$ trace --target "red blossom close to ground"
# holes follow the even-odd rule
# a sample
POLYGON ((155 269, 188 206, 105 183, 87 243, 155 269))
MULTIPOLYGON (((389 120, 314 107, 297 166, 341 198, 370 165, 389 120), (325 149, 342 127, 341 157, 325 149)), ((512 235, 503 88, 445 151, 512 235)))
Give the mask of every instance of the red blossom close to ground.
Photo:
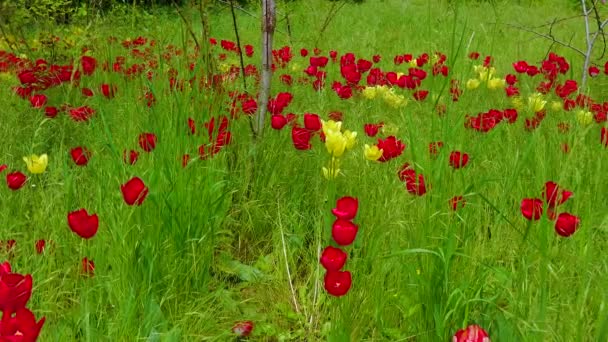
POLYGON ((135 205, 140 206, 144 201, 148 194, 149 190, 145 185, 143 181, 138 177, 133 177, 127 182, 121 186, 121 191, 123 195, 124 200, 127 204, 131 206, 135 205))
POLYGON ((522 214, 526 219, 531 220, 539 220, 543 212, 543 200, 536 198, 532 199, 530 198, 526 198, 522 200, 520 208, 522 214))
POLYGON ((328 271, 324 278, 324 286, 327 292, 331 295, 338 297, 343 296, 350 290, 352 283, 352 277, 350 271, 328 271))
POLYGON ((98 229, 99 223, 99 219, 97 214, 90 214, 84 209, 80 209, 75 211, 68 213, 68 224, 71 230, 75 233, 81 237, 85 239, 89 239, 96 235, 98 229))

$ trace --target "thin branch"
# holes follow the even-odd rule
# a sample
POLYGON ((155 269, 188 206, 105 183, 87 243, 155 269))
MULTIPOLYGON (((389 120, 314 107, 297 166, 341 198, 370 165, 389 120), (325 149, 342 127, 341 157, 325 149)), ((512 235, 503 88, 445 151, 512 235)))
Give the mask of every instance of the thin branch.
POLYGON ((576 19, 583 17, 582 13, 577 15, 559 19, 557 18, 553 18, 555 19, 551 22, 535 26, 529 27, 532 29, 536 29, 554 25, 558 23, 564 22, 569 20, 576 19))
POLYGON ((231 13, 233 22, 233 28, 235 33, 238 51, 239 56, 240 60, 240 64, 242 77, 244 89, 246 92, 247 86, 246 79, 244 62, 239 33, 237 24, 236 15, 234 9, 234 0, 230 0, 231 9, 231 13))
POLYGON ((334 2, 333 1, 332 6, 328 12, 326 17, 317 37, 316 42, 315 40, 315 45, 318 45, 319 40, 321 39, 325 31, 331 22, 332 18, 333 19, 340 9, 344 7, 346 3, 345 1, 341 2, 334 2))
POLYGON ((175 1, 176 0, 172 0, 172 3, 176 10, 176 11, 186 26, 186 27, 189 32, 195 43, 196 47, 200 49, 200 45, 196 36, 189 21, 187 20, 179 8, 179 7, 175 1))
POLYGON ((541 33, 527 28, 516 25, 506 23, 505 25, 524 31, 534 34, 540 37, 545 38, 559 45, 569 48, 584 57, 586 56, 584 52, 568 43, 566 43, 555 38, 554 36, 541 33))

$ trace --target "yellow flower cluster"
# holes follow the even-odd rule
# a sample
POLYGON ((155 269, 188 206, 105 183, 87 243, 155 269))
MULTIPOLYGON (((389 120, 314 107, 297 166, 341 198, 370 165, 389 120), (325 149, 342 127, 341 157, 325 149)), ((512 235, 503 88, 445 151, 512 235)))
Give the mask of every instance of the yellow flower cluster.
POLYGON ((40 174, 44 173, 48 165, 48 158, 47 154, 43 154, 39 156, 34 154, 33 155, 22 157, 30 173, 35 174, 40 174))
POLYGON ((395 94, 394 89, 383 85, 383 86, 366 87, 362 92, 363 97, 370 100, 377 98, 375 97, 381 98, 390 106, 394 108, 398 108, 407 105, 407 99, 402 95, 395 94))
POLYGON ((365 144, 364 151, 364 155, 365 159, 372 161, 376 161, 382 156, 383 152, 383 150, 381 149, 376 145, 369 146, 368 144, 365 144))
POLYGON ((593 115, 590 111, 580 110, 576 112, 576 118, 580 125, 587 126, 593 123, 594 119, 593 115))
POLYGON ((494 67, 487 67, 479 65, 474 67, 474 69, 478 76, 477 78, 469 79, 466 83, 467 89, 472 90, 478 88, 484 81, 486 84, 488 89, 494 90, 499 89, 504 89, 506 81, 502 78, 494 77, 496 70, 494 67))
POLYGON ((339 175, 340 169, 339 170, 340 165, 339 158, 343 155, 346 150, 350 150, 355 146, 357 133, 346 130, 342 133, 342 122, 330 120, 326 122, 322 120, 322 129, 325 136, 325 145, 328 153, 332 156, 328 167, 322 167, 323 175, 328 179, 334 179, 339 175))
POLYGON ((542 111, 547 103, 548 102, 544 99, 542 94, 540 93, 534 93, 528 97, 528 108, 534 113, 542 111))

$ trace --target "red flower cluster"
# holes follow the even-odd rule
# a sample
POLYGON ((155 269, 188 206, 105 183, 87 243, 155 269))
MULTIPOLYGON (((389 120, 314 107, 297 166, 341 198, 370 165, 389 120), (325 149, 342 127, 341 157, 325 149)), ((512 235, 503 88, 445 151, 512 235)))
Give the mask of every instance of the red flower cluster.
POLYGON ((405 163, 398 172, 398 176, 401 181, 405 183, 406 190, 413 195, 422 196, 427 193, 427 185, 425 181, 424 175, 416 173, 409 163, 405 163))
POLYGON ((550 220, 556 220, 555 227, 556 233, 563 237, 567 237, 571 235, 577 230, 580 225, 580 218, 565 212, 556 215, 556 207, 564 204, 574 194, 570 191, 562 188, 553 181, 549 181, 545 183, 545 188, 542 194, 542 199, 534 198, 526 198, 522 200, 520 208, 522 215, 529 220, 539 220, 543 212, 543 204, 547 203, 547 215, 550 220))
POLYGON ((2 313, 2 317, 0 321, 0 340, 5 341, 36 341, 45 322, 44 316, 37 322, 33 313, 26 307, 32 294, 32 290, 33 280, 31 275, 24 275, 17 273, 12 273, 10 262, 5 262, 0 265, 0 310, 2 313))
POLYGON ((453 337, 453 342, 490 342, 490 338, 486 331, 478 325, 471 325, 466 328, 459 330, 456 333, 453 337))
POLYGON ((397 157, 401 155, 406 147, 406 146, 402 141, 398 139, 394 136, 390 136, 385 139, 379 139, 377 144, 378 148, 383 150, 383 155, 377 160, 381 162, 385 162, 397 157))
POLYGON ((518 113, 516 109, 509 108, 502 111, 495 109, 491 109, 487 112, 478 114, 477 116, 466 116, 464 126, 467 128, 472 129, 479 132, 486 133, 490 131, 496 127, 499 123, 506 121, 510 124, 516 123, 518 117, 518 113))
MULTIPOLYGON (((352 283, 351 273, 348 271, 341 271, 345 264, 347 259, 347 255, 342 249, 331 246, 329 246, 324 249, 320 259, 320 262, 327 271, 324 280, 324 285, 327 292, 334 296, 343 296, 350 290, 352 283)), ((335 242, 341 246, 347 246, 353 243, 356 237, 358 230, 358 226, 352 222, 356 215, 358 210, 358 199, 347 196, 337 200, 336 206, 332 211, 333 215, 337 217, 332 226, 332 236, 335 242)))

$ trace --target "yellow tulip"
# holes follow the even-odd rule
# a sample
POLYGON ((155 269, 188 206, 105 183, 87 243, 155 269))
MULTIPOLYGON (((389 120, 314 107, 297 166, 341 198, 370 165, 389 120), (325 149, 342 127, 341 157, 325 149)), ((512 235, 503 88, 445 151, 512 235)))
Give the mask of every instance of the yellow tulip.
POLYGON ((356 144, 356 140, 357 132, 352 132, 348 130, 345 130, 344 135, 344 136, 346 139, 346 147, 348 150, 352 149, 355 145, 356 144))
POLYGON ((480 81, 477 79, 469 79, 466 83, 466 85, 467 89, 472 90, 478 88, 480 84, 480 81))
POLYGON ((536 93, 528 97, 528 105, 531 111, 535 112, 539 112, 543 110, 547 102, 547 101, 543 100, 542 94, 538 93, 536 93))
POLYGON ((376 93, 378 96, 382 96, 391 90, 386 86, 384 85, 380 86, 376 86, 376 93))
POLYGON ((399 130, 399 128, 397 125, 391 124, 384 124, 381 129, 381 130, 383 134, 388 136, 397 134, 399 130))
POLYGON ((230 64, 226 63, 221 63, 219 66, 219 70, 223 72, 226 72, 230 70, 231 66, 230 64))
POLYGON ((412 59, 409 63, 410 67, 415 67, 419 66, 417 64, 417 59, 412 59))
POLYGON ((295 62, 296 63, 291 63, 290 70, 295 72, 296 71, 301 71, 302 69, 301 70, 301 65, 299 63, 295 62))
POLYGON ((505 87, 505 80, 503 79, 497 78, 493 78, 489 80, 488 79, 487 87, 492 90, 501 89, 505 87))
POLYGON ((25 162, 30 173, 35 174, 40 174, 44 173, 47 167, 48 163, 48 158, 47 154, 43 154, 40 156, 34 154, 22 158, 25 162))
POLYGON ((579 110, 576 114, 577 121, 582 125, 590 125, 592 122, 593 124, 593 115, 591 112, 582 110, 579 110))
POLYGON ((325 135, 327 135, 329 131, 333 131, 340 132, 342 123, 341 121, 337 121, 331 120, 327 121, 321 120, 322 126, 322 131, 323 131, 325 135))
POLYGON ((377 88, 375 87, 366 87, 362 92, 363 97, 367 98, 365 99, 370 99, 370 100, 375 98, 377 93, 377 88))
POLYGON ((563 102, 559 101, 553 101, 551 104, 551 108, 552 110, 557 112, 563 110, 563 102))
POLYGON ((386 92, 383 97, 386 103, 392 107, 394 108, 398 108, 407 104, 407 100, 401 95, 396 95, 392 90, 387 92, 386 92))
POLYGON ((512 97, 511 102, 512 104, 516 109, 521 111, 522 110, 524 105, 523 100, 518 96, 514 96, 516 97, 512 97))
POLYGON ((364 151, 364 155, 365 159, 372 161, 376 161, 377 160, 382 156, 383 152, 383 150, 378 148, 378 146, 376 145, 369 146, 368 144, 365 144, 364 151))
POLYGON ((329 130, 326 134, 326 139, 325 143, 327 150, 332 156, 337 157, 341 157, 346 149, 347 143, 347 139, 342 133, 338 131, 329 130))

